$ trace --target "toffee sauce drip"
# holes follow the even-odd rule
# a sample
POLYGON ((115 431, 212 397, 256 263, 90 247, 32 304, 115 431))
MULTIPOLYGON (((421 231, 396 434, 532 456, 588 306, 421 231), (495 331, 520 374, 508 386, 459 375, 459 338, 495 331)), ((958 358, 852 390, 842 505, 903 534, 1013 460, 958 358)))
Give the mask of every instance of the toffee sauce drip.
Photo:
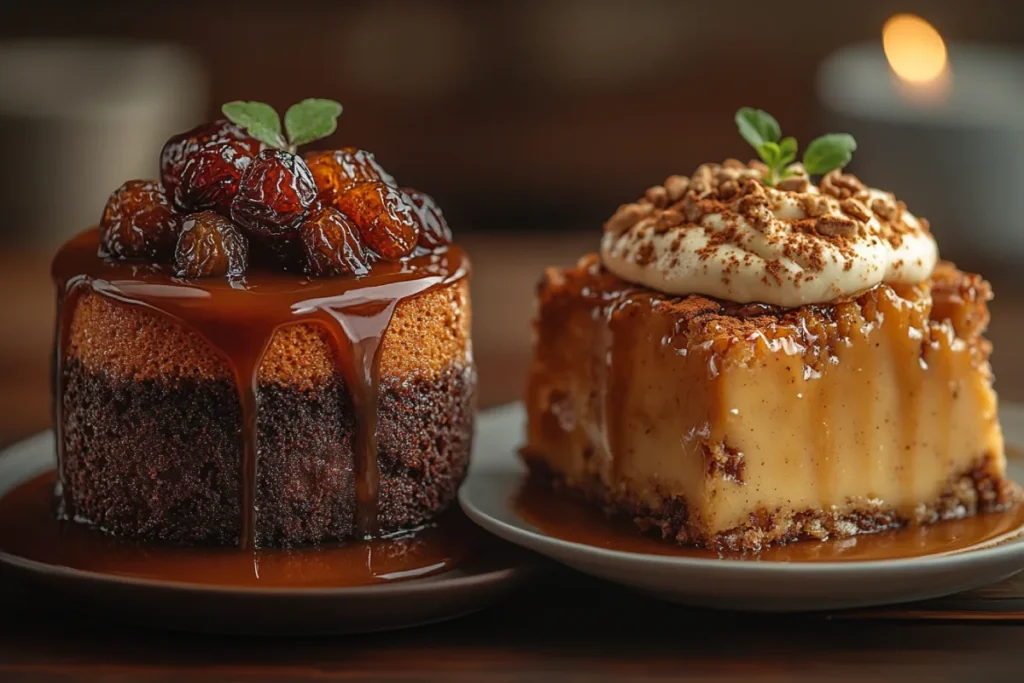
POLYGON ((469 263, 458 246, 451 245, 405 261, 376 263, 369 275, 358 278, 309 278, 273 271, 254 271, 239 280, 216 278, 189 280, 177 278, 165 266, 98 258, 98 230, 92 229, 73 238, 58 253, 51 268, 58 295, 54 374, 54 414, 58 449, 59 513, 64 517, 73 515, 66 498, 63 474, 64 450, 63 424, 64 366, 71 323, 77 298, 86 289, 124 304, 145 307, 187 327, 206 340, 228 362, 237 385, 242 416, 241 453, 242 510, 240 548, 255 551, 257 547, 259 372, 261 362, 275 332, 284 326, 316 322, 327 331, 355 411, 354 463, 356 486, 356 536, 367 539, 376 535, 379 491, 376 430, 381 343, 399 302, 451 284, 469 275, 469 263))

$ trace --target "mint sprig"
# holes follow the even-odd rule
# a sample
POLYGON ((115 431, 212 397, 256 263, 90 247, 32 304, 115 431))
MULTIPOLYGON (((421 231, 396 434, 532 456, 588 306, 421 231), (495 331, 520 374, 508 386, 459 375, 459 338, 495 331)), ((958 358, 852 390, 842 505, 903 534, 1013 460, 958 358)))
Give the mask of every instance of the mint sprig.
POLYGON ((326 99, 308 98, 291 106, 285 114, 284 123, 291 145, 298 146, 329 136, 336 130, 337 118, 342 114, 342 106, 337 102, 326 99))
POLYGON ((284 119, 284 129, 287 133, 287 139, 282 131, 281 119, 275 109, 267 104, 255 101, 234 101, 224 104, 221 109, 224 115, 233 123, 246 130, 248 134, 271 147, 295 153, 298 146, 303 145, 328 136, 336 130, 338 118, 342 112, 342 105, 332 100, 313 98, 308 98, 293 105, 286 111, 284 119))
POLYGON ((803 163, 808 175, 823 175, 835 169, 844 167, 852 160, 852 154, 856 149, 856 142, 851 135, 843 133, 833 133, 824 135, 812 141, 808 146, 804 154, 803 163))
MULTIPOLYGON (((770 186, 793 174, 787 167, 797 159, 798 144, 794 137, 782 138, 781 128, 775 118, 765 111, 744 106, 736 112, 735 119, 740 135, 756 150, 760 158, 770 169, 763 181, 770 186)), ((808 175, 823 175, 833 170, 843 168, 849 163, 856 148, 856 142, 851 135, 844 133, 832 133, 814 139, 805 150, 802 162, 808 175)))
POLYGON ((282 135, 280 118, 274 108, 267 104, 255 101, 234 101, 222 105, 222 112, 231 122, 246 130, 252 136, 270 146, 284 149, 288 144, 282 135))

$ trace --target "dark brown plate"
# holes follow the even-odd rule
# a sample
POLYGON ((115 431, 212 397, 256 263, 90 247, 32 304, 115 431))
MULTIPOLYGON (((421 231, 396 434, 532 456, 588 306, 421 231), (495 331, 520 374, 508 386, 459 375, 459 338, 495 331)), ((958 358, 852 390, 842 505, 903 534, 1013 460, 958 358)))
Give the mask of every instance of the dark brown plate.
MULTIPOLYGON (((313 635, 358 633, 405 628, 459 617, 483 609, 497 602, 535 575, 542 563, 533 556, 505 543, 498 543, 451 570, 431 576, 381 585, 331 588, 253 588, 207 585, 143 579, 81 570, 35 561, 0 551, 0 580, 14 581, 28 589, 38 589, 40 599, 65 607, 158 629, 254 635, 313 635)), ((53 435, 49 431, 26 440, 0 453, 0 497, 26 481, 55 468, 53 435)))

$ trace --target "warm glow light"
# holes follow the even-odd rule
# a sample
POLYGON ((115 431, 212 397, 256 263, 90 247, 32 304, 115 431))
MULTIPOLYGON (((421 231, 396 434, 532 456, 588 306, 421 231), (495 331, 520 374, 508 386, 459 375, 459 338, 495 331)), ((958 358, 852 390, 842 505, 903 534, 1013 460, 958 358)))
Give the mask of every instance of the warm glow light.
POLYGON ((882 34, 884 52, 891 68, 901 79, 915 83, 925 83, 933 81, 943 74, 947 61, 947 52, 945 43, 936 29, 923 19, 912 14, 899 14, 890 18, 883 27, 882 34))

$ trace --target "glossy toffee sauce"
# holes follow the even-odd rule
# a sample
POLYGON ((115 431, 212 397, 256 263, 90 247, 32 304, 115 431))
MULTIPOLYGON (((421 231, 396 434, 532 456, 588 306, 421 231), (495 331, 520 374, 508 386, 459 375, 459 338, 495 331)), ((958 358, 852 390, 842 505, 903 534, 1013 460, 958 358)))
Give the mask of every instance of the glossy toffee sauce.
MULTIPOLYGON (((282 272, 257 270, 234 282, 226 278, 178 279, 166 266, 98 258, 98 230, 92 229, 73 238, 57 253, 51 269, 57 291, 55 418, 58 456, 58 517, 63 515, 61 478, 64 448, 62 402, 67 339, 76 299, 87 290, 127 305, 144 307, 186 326, 205 339, 228 362, 237 384, 242 415, 241 470, 242 491, 240 547, 245 553, 209 553, 209 559, 223 570, 218 576, 233 584, 255 575, 261 586, 274 561, 289 566, 294 560, 269 559, 297 555, 258 550, 256 541, 258 464, 256 419, 259 408, 258 368, 275 331, 285 326, 302 323, 321 324, 327 331, 355 411, 354 461, 356 488, 356 535, 367 540, 377 536, 379 482, 376 438, 380 347, 399 302, 452 284, 468 275, 469 263, 458 246, 452 245, 400 262, 377 262, 368 276, 356 278, 310 278, 282 272)), ((146 564, 146 556, 184 568, 202 553, 180 550, 148 549, 140 555, 139 547, 120 541, 82 540, 84 531, 63 529, 59 532, 36 528, 50 539, 74 539, 63 558, 77 567, 133 567, 125 572, 135 575, 159 573, 162 578, 173 578, 172 573, 146 564), (107 557, 91 557, 87 549, 111 554, 107 557), (132 546, 128 554, 111 548, 132 546), (186 558, 190 560, 176 563, 169 558, 186 558)), ((336 559, 335 574, 358 557, 374 555, 374 544, 389 541, 368 541, 333 550, 302 551, 314 564, 329 556, 336 559)), ((437 549, 395 555, 421 558, 412 563, 421 567, 447 564, 455 554, 443 544, 437 549)), ((19 490, 4 506, 28 506, 32 497, 39 498, 45 485, 36 480, 32 494, 19 490)), ((383 575, 363 564, 365 571, 347 581, 366 582, 383 575)), ((12 553, 10 534, 0 540, 1 548, 12 553)), ((52 552, 35 545, 33 554, 52 552)), ((416 568, 383 572, 389 576, 416 568)))
POLYGON ((56 473, 51 471, 18 486, 0 499, 0 551, 48 565, 132 578, 217 586, 264 588, 331 588, 378 584, 432 576, 467 562, 486 538, 456 507, 441 514, 432 524, 372 540, 290 549, 261 549, 250 552, 229 547, 223 548, 178 546, 140 542, 108 535, 84 524, 57 518, 58 499, 55 493, 56 473))
MULTIPOLYGON (((567 541, 622 552, 693 558, 788 562, 845 562, 899 559, 960 553, 994 545, 1024 534, 1024 503, 1018 503, 1006 511, 982 514, 966 518, 824 541, 804 540, 767 548, 758 553, 723 553, 698 547, 681 545, 654 535, 643 534, 628 517, 608 517, 598 507, 556 493, 543 483, 530 479, 518 491, 513 502, 514 509, 520 518, 547 535, 567 541)), ((1024 458, 1024 452, 1014 448, 1007 456, 1024 458)))

